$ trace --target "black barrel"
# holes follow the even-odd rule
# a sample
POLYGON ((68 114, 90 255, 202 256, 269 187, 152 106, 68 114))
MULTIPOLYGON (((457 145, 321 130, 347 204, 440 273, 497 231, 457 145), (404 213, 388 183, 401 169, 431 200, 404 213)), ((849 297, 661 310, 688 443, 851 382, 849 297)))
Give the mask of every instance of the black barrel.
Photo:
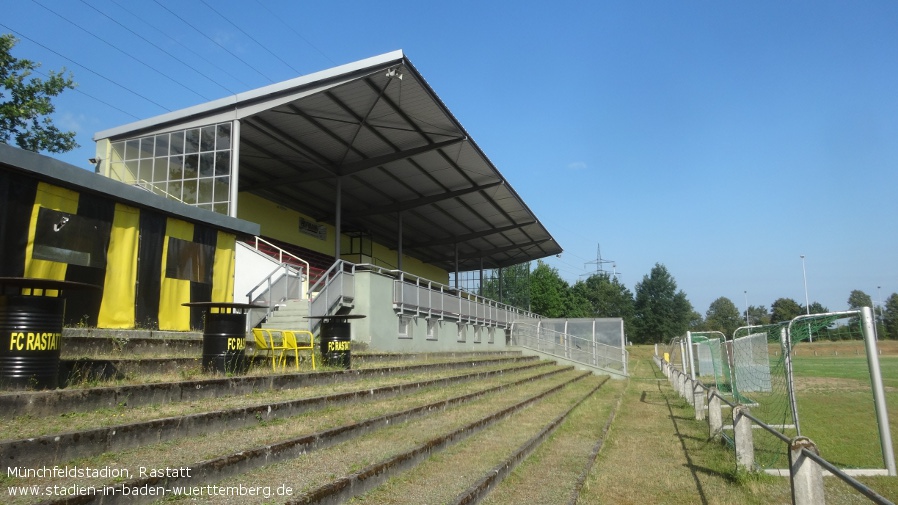
POLYGON ((326 321, 321 322, 320 339, 322 361, 325 366, 341 367, 345 369, 350 369, 351 363, 350 343, 351 339, 350 323, 343 321, 326 321))
POLYGON ((0 387, 7 389, 54 389, 58 387, 59 366, 65 303, 64 298, 56 297, 9 295, 0 295, 0 387))
POLYGON ((232 373, 245 373, 248 368, 245 352, 246 338, 246 332, 245 328, 246 320, 245 314, 237 313, 214 313, 210 311, 206 316, 203 338, 203 351, 202 362, 203 370, 209 372, 232 373))

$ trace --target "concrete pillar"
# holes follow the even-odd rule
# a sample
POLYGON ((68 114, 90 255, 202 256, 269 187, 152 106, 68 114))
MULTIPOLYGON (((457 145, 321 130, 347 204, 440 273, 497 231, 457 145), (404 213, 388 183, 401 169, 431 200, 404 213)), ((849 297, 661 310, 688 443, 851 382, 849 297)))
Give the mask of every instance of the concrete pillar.
POLYGON ((749 413, 750 409, 746 406, 740 405, 733 409, 734 434, 736 455, 737 470, 754 471, 754 449, 753 444, 752 421, 742 413, 749 413))
POLYGON ((709 435, 712 440, 720 441, 722 437, 722 431, 723 427, 721 407, 721 401, 717 394, 717 390, 713 388, 708 391, 708 408, 709 430, 709 435))
POLYGON ((677 386, 676 390, 681 397, 684 396, 685 386, 685 381, 686 377, 684 373, 680 372, 677 376, 677 386))
POLYGON ((694 406, 695 402, 694 395, 695 382, 692 378, 687 376, 684 386, 683 396, 686 400, 688 404, 694 406))
POLYGON ((809 438, 799 436, 791 440, 790 447, 790 470, 793 505, 815 505, 825 503, 823 481, 823 472, 821 467, 814 461, 803 454, 802 449, 807 449, 815 454, 820 455, 816 446, 809 438))
POLYGON ((702 422, 705 418, 706 405, 705 401, 706 399, 704 388, 700 384, 696 383, 694 387, 694 393, 693 395, 694 399, 695 419, 702 422))

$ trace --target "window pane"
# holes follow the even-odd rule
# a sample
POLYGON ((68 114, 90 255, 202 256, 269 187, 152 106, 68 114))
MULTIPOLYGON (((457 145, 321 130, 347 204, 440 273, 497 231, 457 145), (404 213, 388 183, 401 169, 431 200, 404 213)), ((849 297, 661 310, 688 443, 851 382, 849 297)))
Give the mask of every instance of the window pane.
POLYGON ((169 197, 177 200, 182 201, 182 191, 183 181, 179 180, 169 182, 168 191, 169 197))
POLYGON ((127 141, 126 146, 125 156, 125 160, 129 160, 138 159, 139 157, 140 143, 140 139, 132 139, 127 141))
POLYGON ((145 137, 140 140, 141 151, 140 154, 140 158, 149 158, 153 156, 154 152, 154 137, 145 137))
POLYGON ((141 159, 139 162, 139 170, 137 178, 138 185, 145 186, 145 183, 152 181, 154 168, 154 161, 153 157, 148 159, 141 159))
POLYGON ((132 160, 130 161, 126 161, 125 166, 125 172, 122 176, 122 182, 126 183, 131 184, 135 181, 138 171, 138 160, 132 160))
POLYGON ((125 143, 124 141, 119 141, 111 144, 111 162, 121 161, 124 159, 125 143))
POLYGON ((172 155, 183 154, 184 152, 184 138, 185 134, 182 130, 171 134, 170 139, 170 149, 172 155))
POLYGON ((226 177, 217 177, 214 179, 214 202, 226 202, 230 199, 229 188, 229 177, 225 176, 226 177))
POLYGON ((201 133, 201 151, 205 152, 208 151, 213 151, 215 148, 215 126, 210 126, 202 128, 201 133))
POLYGON ((154 182, 164 181, 167 180, 168 172, 168 165, 169 157, 163 157, 161 158, 156 158, 155 160, 153 172, 151 181, 154 182))
POLYGON ((214 247, 169 237, 165 275, 169 278, 180 279, 209 284, 211 280, 215 249, 214 247))
POLYGON ((185 146, 185 153, 194 153, 198 152, 199 148, 199 129, 190 129, 186 131, 185 146))
POLYGON ((169 156, 169 134, 161 134, 156 136, 156 141, 154 154, 156 157, 169 156))
POLYGON ((216 126, 216 150, 223 150, 230 149, 230 141, 231 123, 223 123, 216 126))
POLYGON ((185 180, 183 184, 182 193, 182 201, 187 204, 192 205, 197 204, 197 180, 185 180))
POLYGON ((200 177, 212 177, 214 174, 214 153, 210 152, 200 154, 200 168, 199 166, 200 177))
POLYGON ((226 176, 230 174, 230 151, 225 151, 221 152, 217 152, 215 156, 215 176, 226 176))
POLYGON ((169 169, 168 172, 169 174, 168 179, 171 180, 179 180, 184 178, 183 167, 183 156, 172 156, 170 159, 169 169))
POLYGON ((197 178, 198 172, 199 154, 193 154, 184 156, 184 179, 193 179, 197 178))
POLYGON ((213 207, 213 211, 221 214, 228 215, 229 213, 229 208, 227 203, 216 203, 213 207))
POLYGON ((199 179, 199 188, 197 200, 197 203, 202 204, 211 204, 213 201, 213 179, 209 178, 199 179))

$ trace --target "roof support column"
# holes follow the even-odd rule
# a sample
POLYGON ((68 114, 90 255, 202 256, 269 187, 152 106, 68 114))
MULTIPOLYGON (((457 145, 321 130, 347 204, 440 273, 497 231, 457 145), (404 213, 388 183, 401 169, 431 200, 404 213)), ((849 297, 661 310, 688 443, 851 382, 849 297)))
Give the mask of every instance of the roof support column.
POLYGON ((338 175, 336 178, 335 213, 335 261, 339 261, 341 258, 341 224, 342 214, 341 210, 342 204, 342 177, 338 175))
POLYGON ((479 280, 478 285, 478 290, 480 295, 483 296, 484 292, 483 287, 483 257, 481 257, 480 260, 479 280))
POLYGON ((454 246, 455 278, 455 289, 458 290, 460 289, 459 282, 459 257, 458 242, 454 246))
POLYGON ((397 241, 398 245, 397 252, 397 267, 401 272, 403 269, 403 212, 399 210, 398 217, 398 234, 397 241))
POLYGON ((240 134, 240 128, 241 124, 239 119, 232 120, 231 139, 230 177, 229 196, 229 208, 228 212, 230 217, 237 217, 238 206, 239 180, 240 134))

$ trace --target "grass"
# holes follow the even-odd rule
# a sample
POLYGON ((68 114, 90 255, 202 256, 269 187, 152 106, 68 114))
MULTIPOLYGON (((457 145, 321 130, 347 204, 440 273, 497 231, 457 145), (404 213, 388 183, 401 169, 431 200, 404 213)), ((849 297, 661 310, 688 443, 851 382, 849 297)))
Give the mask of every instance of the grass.
MULTIPOLYGON (((788 478, 736 472, 734 455, 729 448, 709 441, 706 421, 694 421, 694 410, 672 388, 650 359, 653 348, 636 346, 631 349, 631 379, 624 393, 624 400, 605 447, 587 481, 578 503, 620 503, 791 504, 788 478)), ((823 457, 835 464, 847 467, 883 468, 867 364, 862 342, 838 342, 802 343, 800 352, 794 361, 802 433, 817 443, 823 457)), ((880 360, 894 445, 898 447, 895 435, 898 430, 898 342, 880 342, 880 360)), ((827 503, 870 503, 867 499, 836 478, 825 478, 827 503)), ((898 477, 861 477, 857 479, 891 501, 898 501, 898 477)))

